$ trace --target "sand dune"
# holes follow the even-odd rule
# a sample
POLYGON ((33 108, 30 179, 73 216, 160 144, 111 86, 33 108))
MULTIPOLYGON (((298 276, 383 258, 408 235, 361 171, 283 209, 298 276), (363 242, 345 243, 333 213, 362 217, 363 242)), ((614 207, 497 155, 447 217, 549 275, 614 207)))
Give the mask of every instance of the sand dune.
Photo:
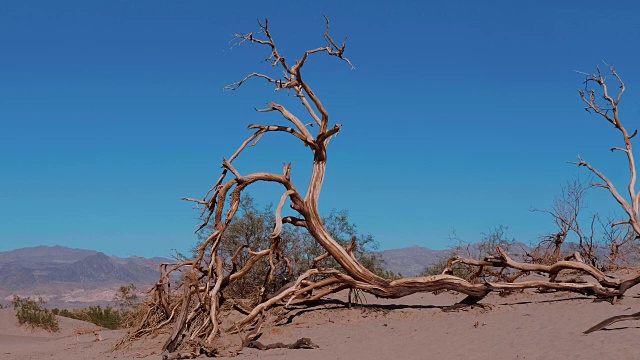
POLYGON ((610 330, 583 336, 581 332, 607 317, 640 311, 637 298, 629 296, 619 304, 599 303, 579 295, 522 293, 503 298, 493 294, 484 302, 493 306, 490 310, 473 309, 451 313, 444 312, 438 307, 432 307, 427 304, 446 305, 463 296, 446 294, 435 297, 431 294, 409 296, 400 302, 370 299, 371 305, 380 304, 379 308, 346 309, 338 304, 326 304, 325 307, 338 307, 332 310, 310 311, 300 310, 287 326, 276 326, 276 331, 267 331, 260 340, 264 343, 277 342, 291 342, 300 337, 310 337, 320 349, 306 350, 271 350, 264 352, 247 348, 237 359, 249 359, 257 356, 284 359, 300 359, 303 354, 306 360, 337 359, 572 359, 640 359, 640 350, 637 346, 637 338, 640 334, 640 324, 636 322, 613 324, 610 330))
POLYGON ((123 335, 123 331, 113 331, 103 330, 99 332, 104 341, 94 342, 95 337, 92 333, 76 336, 74 329, 82 328, 89 329, 98 328, 93 324, 69 318, 59 317, 60 332, 50 333, 43 330, 32 330, 28 328, 19 326, 13 309, 0 309, 0 359, 68 359, 72 360, 79 359, 100 359, 112 357, 110 350, 114 343, 123 335))
MULTIPOLYGON (((640 351, 637 347, 637 339, 640 334, 640 322, 625 322, 612 325, 608 330, 585 335, 581 332, 607 317, 640 311, 637 289, 617 304, 613 305, 576 294, 541 294, 531 291, 503 297, 493 293, 484 301, 491 309, 476 308, 450 313, 442 311, 442 307, 461 299, 463 295, 449 294, 418 294, 397 300, 383 300, 367 296, 368 305, 349 309, 345 307, 346 294, 340 294, 311 308, 294 309, 278 320, 271 317, 260 340, 264 344, 275 342, 291 343, 302 337, 309 337, 320 348, 308 350, 279 349, 263 351, 252 349, 243 349, 236 359, 253 359, 257 358, 321 360, 330 359, 562 359, 568 358, 591 359, 640 359, 640 351)), ((92 327, 94 325, 60 317, 60 333, 52 334, 19 328, 12 309, 2 309, 0 313, 0 359, 132 359, 136 358, 161 359, 158 349, 163 337, 152 339, 123 351, 111 352, 111 348, 125 332, 104 330, 99 332, 105 341, 95 342, 92 334, 82 335, 79 342, 73 332, 73 326, 92 327)))

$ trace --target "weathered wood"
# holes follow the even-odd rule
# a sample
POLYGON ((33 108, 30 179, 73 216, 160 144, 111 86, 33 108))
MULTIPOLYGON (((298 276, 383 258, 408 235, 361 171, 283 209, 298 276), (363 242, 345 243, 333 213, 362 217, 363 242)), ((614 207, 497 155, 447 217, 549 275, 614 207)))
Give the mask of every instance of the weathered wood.
MULTIPOLYGON (((344 55, 346 44, 338 46, 329 35, 329 23, 327 19, 325 35, 326 46, 305 51, 301 57, 291 65, 278 50, 266 22, 260 25, 260 33, 236 34, 239 43, 247 42, 267 47, 271 54, 267 61, 282 69, 284 76, 278 79, 255 72, 225 89, 236 90, 251 78, 263 79, 274 85, 276 90, 285 89, 294 93, 318 127, 316 134, 312 134, 309 127, 283 105, 269 102, 269 107, 257 112, 277 112, 288 125, 271 125, 253 124, 248 127, 255 130, 228 159, 222 159, 222 174, 202 199, 186 199, 202 206, 202 229, 212 220, 214 231, 195 250, 195 259, 160 267, 159 294, 166 294, 169 299, 170 272, 183 268, 186 278, 179 315, 164 348, 170 352, 185 348, 211 351, 216 348, 220 333, 228 334, 241 331, 260 318, 257 327, 259 331, 269 308, 281 304, 290 305, 315 300, 341 289, 353 289, 384 298, 400 298, 417 292, 452 291, 468 295, 456 307, 475 305, 491 292, 496 291, 535 288, 582 292, 605 298, 621 297, 627 289, 640 283, 640 275, 623 280, 609 277, 594 267, 581 261, 557 261, 550 265, 519 263, 510 258, 502 248, 496 248, 497 255, 478 260, 452 258, 443 274, 396 279, 383 278, 362 265, 353 254, 354 241, 348 248, 342 247, 331 235, 325 226, 319 211, 319 203, 326 172, 328 148, 331 140, 341 131, 341 124, 331 124, 327 110, 309 84, 303 79, 302 69, 311 54, 321 53, 335 57, 354 67, 344 55), (268 249, 252 249, 242 245, 230 259, 220 256, 219 248, 227 229, 238 211, 242 192, 248 187, 259 182, 268 182, 282 186, 282 193, 275 212, 275 222, 268 249), (256 145, 263 136, 274 132, 287 134, 303 144, 313 155, 311 174, 304 197, 299 192, 291 180, 291 165, 284 164, 282 174, 259 172, 243 174, 232 164, 248 146, 256 145), (266 285, 272 281, 277 258, 281 258, 280 237, 284 224, 304 227, 326 253, 314 259, 312 267, 272 295, 266 295, 266 285), (268 256, 269 264, 263 288, 245 317, 226 329, 220 330, 221 294, 231 284, 245 276, 259 260, 268 256), (473 283, 453 275, 453 267, 459 263, 479 267, 478 272, 491 271, 496 274, 507 268, 520 271, 513 276, 499 278, 494 282, 473 283), (597 281, 592 283, 558 282, 555 277, 563 270, 573 270, 592 277, 597 281), (515 282, 521 274, 535 272, 548 274, 548 280, 515 282), (319 262, 326 257, 332 257, 339 265, 338 269, 321 268, 319 262), (237 255, 246 250, 250 257, 240 270, 236 263, 237 255), (287 201, 296 215, 283 217, 282 211, 287 201), (223 261, 231 270, 224 273, 223 261)), ((632 218, 628 222, 640 234, 637 214, 640 201, 633 188, 635 181, 635 169, 632 165, 632 179, 630 183, 631 205, 618 194, 611 182, 581 158, 579 166, 586 166, 606 183, 599 185, 607 188, 632 218)), ((245 344, 263 350, 276 347, 312 348, 316 345, 304 338, 288 345, 280 343, 265 345, 256 341, 258 332, 254 333, 245 344)), ((614 118, 608 118, 623 134, 629 161, 633 166, 630 138, 620 123, 615 109, 614 118)), ((595 77, 590 80, 604 86, 603 78, 595 77)), ((585 100, 596 113, 603 109, 585 100)), ((554 260, 559 257, 558 247, 563 239, 558 238, 554 260)), ((169 308, 167 303, 160 303, 166 314, 169 308)), ((164 296, 156 296, 153 301, 164 301, 164 296)), ((196 353, 188 352, 174 356, 189 356, 196 353)), ((619 98, 611 103, 616 108, 619 98)), ((171 320, 163 318, 161 325, 171 320)))
POLYGON ((175 351, 179 343, 182 332, 185 325, 191 300, 191 292, 189 288, 189 284, 183 284, 184 290, 184 294, 182 300, 182 305, 179 317, 176 323, 170 336, 163 346, 163 350, 171 352, 175 351))
POLYGON ((274 343, 265 345, 256 340, 250 342, 245 346, 251 348, 255 348, 259 350, 267 350, 280 348, 295 349, 310 349, 319 348, 319 346, 315 344, 308 338, 299 338, 296 342, 289 344, 285 344, 281 342, 274 343))
POLYGON ((615 323, 623 321, 636 320, 640 320, 640 312, 628 315, 624 315, 614 316, 603 321, 584 331, 584 334, 587 334, 604 329, 606 327, 615 323))

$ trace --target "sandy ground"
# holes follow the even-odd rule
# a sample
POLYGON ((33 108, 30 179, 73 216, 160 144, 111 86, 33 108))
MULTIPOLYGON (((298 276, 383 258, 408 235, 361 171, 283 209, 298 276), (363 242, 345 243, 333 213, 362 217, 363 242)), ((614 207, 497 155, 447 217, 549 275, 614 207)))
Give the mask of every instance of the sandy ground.
MULTIPOLYGON (((584 336, 581 332, 607 317, 640 311, 638 289, 631 289, 626 297, 616 305, 575 294, 523 292, 501 297, 497 294, 490 295, 483 303, 490 305, 490 309, 475 308, 456 312, 443 312, 442 307, 461 299, 463 295, 449 294, 417 294, 402 299, 384 300, 367 296, 368 305, 349 309, 345 307, 346 294, 340 294, 311 308, 291 310, 276 323, 265 325, 265 333, 259 340, 265 344, 276 342, 291 343, 302 337, 310 338, 320 348, 299 350, 279 349, 261 351, 254 349, 243 349, 236 359, 268 358, 274 359, 445 359, 640 359, 640 350, 637 340, 640 335, 640 322, 628 321, 611 325, 608 329, 584 336)), ((161 338, 151 339, 124 351, 111 352, 111 348, 122 335, 122 331, 100 331, 103 341, 95 342, 92 334, 82 335, 78 342, 72 330, 74 326, 93 327, 93 325, 66 318, 60 318, 61 332, 53 335, 39 330, 34 332, 18 327, 12 309, 2 309, 0 313, 0 359, 159 359, 161 338)))

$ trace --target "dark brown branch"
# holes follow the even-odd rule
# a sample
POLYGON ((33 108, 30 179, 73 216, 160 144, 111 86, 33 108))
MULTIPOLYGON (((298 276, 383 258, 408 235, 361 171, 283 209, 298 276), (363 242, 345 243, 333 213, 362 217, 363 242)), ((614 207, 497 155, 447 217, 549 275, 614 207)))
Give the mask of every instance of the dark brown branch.
POLYGON ((333 128, 323 133, 320 133, 317 140, 318 143, 323 143, 332 136, 338 134, 340 131, 342 125, 340 124, 335 124, 333 128))
POLYGON ((308 338, 299 338, 296 342, 289 344, 285 344, 281 342, 274 343, 265 345, 256 340, 250 341, 246 344, 246 347, 253 348, 260 350, 267 350, 280 348, 293 349, 312 349, 320 347, 315 344, 308 338))
POLYGON ((640 312, 634 314, 614 316, 610 318, 606 319, 583 332, 584 334, 588 334, 597 331, 601 330, 608 326, 618 322, 632 320, 640 320, 640 312))
POLYGON ((306 221, 303 219, 298 218, 290 216, 289 216, 282 218, 283 223, 287 223, 291 224, 295 226, 302 227, 306 227, 306 221))

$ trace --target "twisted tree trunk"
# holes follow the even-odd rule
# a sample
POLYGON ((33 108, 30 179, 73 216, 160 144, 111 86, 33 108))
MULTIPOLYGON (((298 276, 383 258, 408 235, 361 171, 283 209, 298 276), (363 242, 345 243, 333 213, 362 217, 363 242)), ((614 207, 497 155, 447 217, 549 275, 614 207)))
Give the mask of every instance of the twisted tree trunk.
MULTIPOLYGON (((386 279, 375 274, 360 263, 352 252, 352 247, 344 248, 334 239, 324 225, 318 210, 318 205, 327 166, 327 149, 332 138, 340 132, 341 124, 330 126, 329 114, 309 85, 301 76, 301 71, 309 56, 316 53, 323 53, 339 59, 354 67, 344 55, 346 42, 338 46, 329 34, 329 23, 327 19, 325 35, 326 46, 308 50, 293 65, 289 65, 279 52, 269 31, 268 22, 260 25, 260 33, 236 34, 239 43, 247 42, 265 46, 271 50, 269 61, 283 70, 283 78, 277 79, 258 73, 252 73, 239 82, 225 88, 234 91, 251 78, 260 78, 275 85, 276 90, 286 89, 295 93, 313 122, 306 124, 281 104, 269 103, 269 107, 258 112, 278 112, 289 122, 289 126, 253 124, 249 126, 254 132, 229 159, 222 159, 223 171, 218 180, 202 199, 185 199, 201 205, 203 222, 198 230, 202 229, 213 219, 215 231, 197 248, 196 259, 161 265, 160 279, 154 289, 155 296, 149 304, 149 311, 132 336, 138 336, 170 324, 174 327, 165 345, 165 350, 192 349, 197 348, 210 354, 216 351, 216 340, 221 332, 240 332, 272 307, 283 303, 287 305, 312 300, 346 288, 357 289, 383 298, 399 298, 413 293, 450 290, 468 295, 461 305, 475 304, 493 290, 540 288, 588 293, 603 297, 621 297, 628 288, 640 282, 640 276, 623 281, 610 278, 591 266, 578 261, 561 261, 549 266, 519 263, 512 260, 502 249, 498 248, 498 255, 479 261, 457 258, 451 259, 446 270, 438 275, 397 279, 386 279), (228 329, 220 329, 220 318, 222 295, 226 287, 245 276, 255 263, 266 258, 269 262, 265 276, 267 282, 272 281, 277 266, 288 266, 289 262, 282 254, 281 231, 285 224, 302 227, 326 250, 326 254, 316 259, 313 266, 295 280, 270 296, 263 294, 259 303, 248 310, 246 316, 228 329), (270 237, 270 248, 261 250, 251 249, 246 245, 241 246, 230 260, 219 255, 220 244, 225 240, 225 231, 237 212, 242 191, 256 182, 273 182, 282 185, 284 191, 276 208, 274 229, 270 237), (313 168, 306 195, 302 197, 290 179, 291 165, 285 163, 282 174, 259 172, 243 175, 233 166, 233 161, 250 145, 255 146, 263 136, 271 132, 284 132, 292 135, 313 153, 313 168), (457 262, 484 268, 509 268, 527 272, 540 272, 549 274, 549 281, 489 282, 474 284, 452 275, 452 270, 457 262), (566 269, 580 271, 595 278, 597 282, 580 284, 557 282, 556 277, 559 271, 566 269), (181 270, 185 275, 181 295, 171 299, 170 273, 181 270), (324 268, 319 265, 322 259, 330 256, 335 259, 341 269, 324 268), (235 261, 242 250, 247 252, 249 260, 241 268, 235 261), (282 217, 283 207, 288 202, 297 215, 282 217), (318 128, 316 135, 312 135, 309 128, 315 124, 318 128), (230 262, 231 271, 225 274, 223 265, 230 262)), ((261 327, 261 320, 254 333, 261 327)))

